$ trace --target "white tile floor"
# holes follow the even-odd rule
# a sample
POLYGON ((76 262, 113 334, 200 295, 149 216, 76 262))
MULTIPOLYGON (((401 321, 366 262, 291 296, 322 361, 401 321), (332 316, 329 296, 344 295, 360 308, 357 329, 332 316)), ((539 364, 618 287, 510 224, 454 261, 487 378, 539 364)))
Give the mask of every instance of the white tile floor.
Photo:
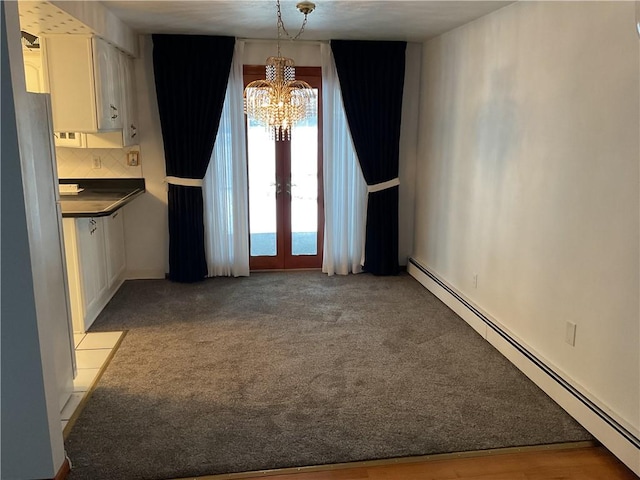
POLYGON ((77 374, 73 382, 74 386, 74 392, 85 392, 91 389, 91 387, 96 379, 99 372, 100 372, 100 368, 78 368, 77 374))
POLYGON ((100 332, 96 333, 86 333, 76 346, 76 350, 83 350, 113 348, 117 343, 123 332, 100 332))
POLYGON ((76 351, 77 373, 74 383, 74 391, 61 413, 62 424, 63 430, 73 414, 95 382, 99 373, 103 367, 124 332, 98 332, 96 333, 74 334, 74 342, 76 351))
POLYGON ((113 349, 108 348, 103 349, 94 349, 76 350, 76 360, 78 365, 82 365, 82 369, 87 368, 89 369, 94 368, 101 368, 105 361, 106 361, 112 350, 113 349))
POLYGON ((71 417, 79 405, 81 401, 84 396, 84 392, 74 392, 69 399, 66 404, 61 413, 61 417, 63 422, 68 421, 71 417))

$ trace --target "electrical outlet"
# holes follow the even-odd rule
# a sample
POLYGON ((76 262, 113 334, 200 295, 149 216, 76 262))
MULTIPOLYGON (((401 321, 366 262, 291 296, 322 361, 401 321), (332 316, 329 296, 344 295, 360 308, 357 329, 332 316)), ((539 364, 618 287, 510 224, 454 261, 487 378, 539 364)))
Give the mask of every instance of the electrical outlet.
POLYGON ((571 322, 566 322, 565 338, 565 342, 570 345, 575 347, 576 328, 576 324, 571 322))
POLYGON ((139 164, 139 152, 137 151, 132 151, 127 153, 127 162, 128 166, 138 166, 139 164))
POLYGON ((100 156, 96 155, 95 154, 92 158, 93 162, 93 169, 101 169, 102 165, 101 159, 100 156))
POLYGON ((474 274, 473 277, 473 285, 477 290, 478 284, 478 274, 474 274))

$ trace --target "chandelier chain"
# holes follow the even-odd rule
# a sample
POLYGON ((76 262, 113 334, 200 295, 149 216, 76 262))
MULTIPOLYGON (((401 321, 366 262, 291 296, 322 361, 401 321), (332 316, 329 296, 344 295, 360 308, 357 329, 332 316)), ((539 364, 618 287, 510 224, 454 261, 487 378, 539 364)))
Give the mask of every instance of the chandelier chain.
POLYGON ((308 14, 304 12, 304 19, 299 31, 294 37, 286 29, 281 16, 280 0, 276 0, 277 11, 278 39, 280 39, 281 33, 280 29, 282 29, 288 38, 293 41, 297 40, 301 36, 304 31, 307 21, 308 14))

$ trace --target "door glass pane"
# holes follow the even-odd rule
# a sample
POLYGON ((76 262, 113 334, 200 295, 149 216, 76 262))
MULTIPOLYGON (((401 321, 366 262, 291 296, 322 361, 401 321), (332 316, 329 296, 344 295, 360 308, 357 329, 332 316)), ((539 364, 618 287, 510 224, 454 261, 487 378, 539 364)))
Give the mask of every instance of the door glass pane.
MULTIPOLYGON (((318 188, 317 155, 318 129, 317 116, 315 115, 296 126, 291 135, 291 215, 292 255, 316 255, 318 250, 317 240, 318 202, 318 188)), ((317 101, 317 89, 314 89, 317 101)))
POLYGON ((270 139, 264 127, 252 120, 247 120, 247 135, 249 195, 250 256, 277 256, 276 234, 277 230, 276 215, 276 190, 275 179, 276 173, 274 140, 270 139))

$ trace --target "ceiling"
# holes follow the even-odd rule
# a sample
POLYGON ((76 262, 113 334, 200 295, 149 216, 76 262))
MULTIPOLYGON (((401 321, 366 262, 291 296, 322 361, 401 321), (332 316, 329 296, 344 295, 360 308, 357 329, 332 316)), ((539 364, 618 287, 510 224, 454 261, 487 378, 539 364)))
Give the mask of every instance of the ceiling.
POLYGON ((87 26, 59 8, 46 1, 19 1, 18 6, 20 24, 20 28, 25 31, 34 35, 69 34, 90 34, 95 32, 87 26))
MULTIPOLYGON (((450 30, 512 3, 511 1, 479 1, 331 0, 315 0, 316 10, 309 15, 307 26, 301 40, 318 40, 341 39, 422 41, 450 30)), ((158 33, 228 35, 242 38, 273 39, 277 37, 275 0, 207 0, 155 1, 106 0, 101 2, 125 23, 140 33, 158 33)), ((297 32, 304 17, 296 8, 297 0, 281 0, 282 17, 286 28, 292 35, 297 32)))

